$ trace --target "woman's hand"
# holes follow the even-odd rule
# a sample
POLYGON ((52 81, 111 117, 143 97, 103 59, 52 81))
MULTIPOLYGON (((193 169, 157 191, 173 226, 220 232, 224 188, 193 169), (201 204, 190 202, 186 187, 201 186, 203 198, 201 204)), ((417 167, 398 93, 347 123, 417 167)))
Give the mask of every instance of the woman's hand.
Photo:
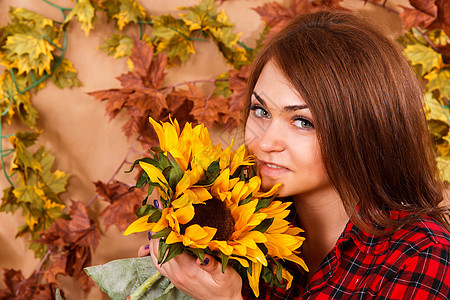
POLYGON ((159 266, 157 262, 159 240, 150 240, 149 245, 143 246, 139 249, 138 255, 141 256, 151 255, 154 264, 156 268, 162 275, 166 277, 179 289, 197 300, 206 299, 243 299, 241 295, 242 281, 238 273, 230 266, 226 267, 225 273, 222 273, 222 264, 209 255, 205 255, 205 259, 203 263, 200 260, 185 252, 178 256, 159 266))

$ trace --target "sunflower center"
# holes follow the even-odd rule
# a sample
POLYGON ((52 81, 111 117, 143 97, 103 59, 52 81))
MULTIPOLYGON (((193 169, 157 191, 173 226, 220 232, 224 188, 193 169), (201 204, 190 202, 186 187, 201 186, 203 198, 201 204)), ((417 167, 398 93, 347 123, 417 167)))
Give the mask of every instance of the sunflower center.
POLYGON ((232 235, 234 228, 235 223, 230 211, 226 206, 225 203, 220 200, 212 198, 206 201, 205 200, 205 204, 193 204, 195 214, 192 220, 185 224, 180 224, 180 230, 183 235, 186 228, 193 224, 197 224, 203 227, 205 226, 212 227, 218 229, 213 239, 218 240, 229 240, 232 235))

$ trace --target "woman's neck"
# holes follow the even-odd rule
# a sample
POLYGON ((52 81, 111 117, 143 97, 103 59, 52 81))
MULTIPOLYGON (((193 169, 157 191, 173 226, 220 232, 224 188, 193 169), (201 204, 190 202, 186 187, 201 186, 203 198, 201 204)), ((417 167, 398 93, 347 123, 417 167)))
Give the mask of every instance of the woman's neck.
POLYGON ((310 269, 309 278, 313 275, 322 261, 335 245, 339 237, 343 231, 349 219, 341 200, 337 193, 333 188, 313 195, 298 195, 293 197, 294 202, 297 212, 297 216, 300 226, 305 232, 305 240, 303 246, 303 251, 306 263, 310 269))

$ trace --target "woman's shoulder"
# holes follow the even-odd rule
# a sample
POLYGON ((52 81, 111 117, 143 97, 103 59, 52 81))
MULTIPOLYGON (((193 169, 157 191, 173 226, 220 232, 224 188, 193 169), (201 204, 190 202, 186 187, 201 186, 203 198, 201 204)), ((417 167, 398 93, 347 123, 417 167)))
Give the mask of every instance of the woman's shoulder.
POLYGON ((423 217, 407 225, 392 234, 390 244, 394 244, 391 246, 399 245, 399 246, 403 244, 418 250, 432 246, 436 246, 443 247, 448 249, 450 246, 450 232, 441 224, 436 220, 430 217, 423 217))

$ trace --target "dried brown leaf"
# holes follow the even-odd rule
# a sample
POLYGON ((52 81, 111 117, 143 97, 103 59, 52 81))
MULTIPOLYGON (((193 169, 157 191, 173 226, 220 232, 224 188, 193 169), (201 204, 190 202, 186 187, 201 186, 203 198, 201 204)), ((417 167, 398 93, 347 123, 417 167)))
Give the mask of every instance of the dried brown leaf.
POLYGON ((116 225, 120 231, 124 231, 136 218, 135 212, 141 205, 147 193, 141 189, 132 189, 125 183, 117 181, 107 184, 100 181, 95 182, 97 194, 111 203, 111 204, 104 209, 101 214, 104 218, 105 231, 107 231, 111 225, 116 225))

